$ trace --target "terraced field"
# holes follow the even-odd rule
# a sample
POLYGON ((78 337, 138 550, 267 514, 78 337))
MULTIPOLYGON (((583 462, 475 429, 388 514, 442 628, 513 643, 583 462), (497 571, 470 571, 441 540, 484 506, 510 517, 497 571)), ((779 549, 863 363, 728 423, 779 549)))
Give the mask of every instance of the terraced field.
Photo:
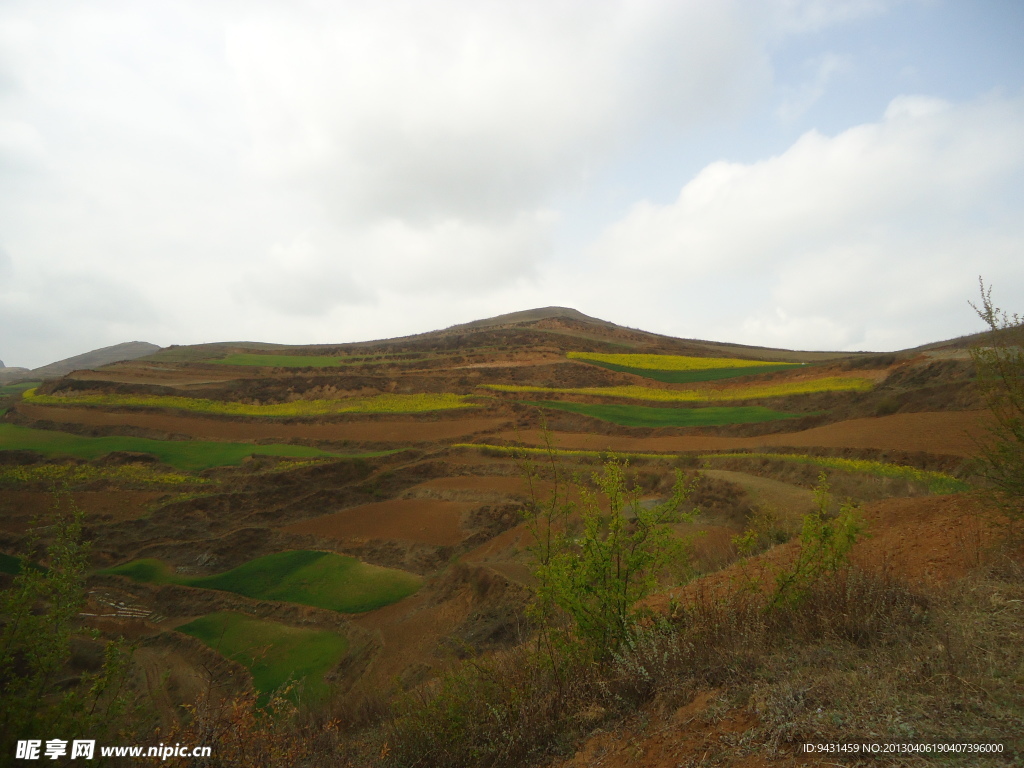
POLYGON ((322 676, 342 660, 348 647, 347 641, 335 633, 285 625, 232 612, 215 612, 177 627, 177 631, 196 637, 221 654, 242 664, 251 671, 255 688, 260 692, 259 703, 266 703, 270 694, 289 683, 299 685, 306 701, 322 699, 328 695, 329 690, 322 676))
POLYGON ((287 526, 283 530, 292 533, 309 534, 332 539, 357 539, 408 540, 442 546, 455 545, 466 537, 460 526, 461 517, 476 505, 472 503, 426 499, 397 499, 355 507, 287 526))
POLYGON ((252 599, 285 601, 323 608, 344 613, 358 613, 376 609, 407 597, 419 588, 420 579, 413 574, 363 563, 354 558, 313 551, 289 551, 258 558, 229 571, 217 575, 190 577, 177 575, 163 562, 153 559, 138 560, 106 570, 107 574, 125 576, 135 581, 160 584, 167 583, 232 592, 252 599))
MULTIPOLYGON (((183 633, 247 667, 262 698, 287 680, 298 680, 314 700, 337 683, 356 708, 399 689, 414 692, 464 655, 480 658, 515 645, 531 630, 525 612, 533 579, 527 549, 533 542, 521 516, 524 506, 552 498, 578 504, 584 492, 566 493, 565 480, 585 483, 608 456, 624 458, 646 505, 665 499, 677 468, 691 474, 708 464, 693 501, 703 515, 677 533, 696 536, 694 569, 704 574, 735 560, 734 540, 762 506, 792 505, 787 521, 795 525, 813 499, 804 479, 822 470, 852 488, 915 485, 904 493, 955 494, 969 481, 966 461, 988 424, 971 389, 969 362, 955 355, 803 353, 680 340, 562 316, 465 328, 365 344, 302 347, 232 344, 177 347, 151 357, 0 390, 0 486, 1 572, 11 572, 33 516, 50 506, 46 488, 67 482, 83 508, 94 545, 91 583, 140 609, 132 616, 89 619, 101 632, 130 634, 142 641, 147 665, 173 658, 175 679, 202 681, 215 654, 183 633), (540 473, 530 484, 522 475, 528 462, 540 473)), ((181 692, 164 691, 163 715, 171 722, 189 701, 181 692)), ((886 520, 898 522, 900 503, 921 516, 939 508, 896 498, 886 520)), ((153 666, 145 675, 159 688, 160 670, 153 666)), ((236 693, 246 681, 218 680, 236 693)))
POLYGON ((113 452, 136 452, 155 456, 163 462, 186 471, 196 471, 218 466, 238 466, 249 456, 258 455, 305 458, 368 456, 384 455, 380 452, 366 452, 358 454, 343 454, 305 446, 276 444, 260 445, 245 443, 158 440, 123 436, 89 437, 52 430, 35 429, 8 424, 0 424, 0 450, 31 450, 50 457, 69 456, 87 459, 95 459, 113 452))
POLYGON ((828 392, 864 392, 872 389, 875 383, 870 378, 833 376, 814 379, 770 384, 746 385, 729 387, 692 389, 657 389, 632 385, 608 387, 567 388, 524 385, 496 384, 481 385, 493 391, 519 393, 540 393, 556 395, 574 395, 660 402, 717 402, 743 400, 751 400, 828 392))
POLYGON ((801 365, 797 363, 756 361, 725 358, 703 358, 667 355, 619 354, 605 354, 569 352, 567 358, 585 362, 618 372, 626 373, 666 383, 693 383, 759 375, 789 370, 801 365))
POLYGON ((311 417, 350 413, 416 413, 474 407, 467 396, 451 394, 383 394, 366 397, 356 397, 334 400, 298 400, 291 402, 264 404, 255 404, 178 396, 102 394, 64 395, 44 395, 29 388, 21 397, 30 404, 65 406, 69 405, 141 408, 165 408, 206 414, 286 418, 291 417, 311 417))
POLYGON ((645 427, 689 427, 757 423, 795 418, 807 415, 781 412, 759 406, 737 407, 675 408, 625 405, 601 405, 560 401, 523 401, 528 405, 577 413, 624 426, 645 427))

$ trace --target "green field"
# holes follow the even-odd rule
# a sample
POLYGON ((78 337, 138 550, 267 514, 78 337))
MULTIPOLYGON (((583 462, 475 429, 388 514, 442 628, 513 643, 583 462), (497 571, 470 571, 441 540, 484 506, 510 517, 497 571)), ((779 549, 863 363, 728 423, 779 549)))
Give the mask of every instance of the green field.
POLYGON ((576 413, 625 426, 642 427, 687 427, 755 423, 785 419, 798 418, 808 414, 796 414, 781 412, 759 406, 731 407, 684 408, 623 405, 586 404, 560 401, 522 401, 530 405, 576 413))
POLYGON ((874 382, 869 378, 832 376, 809 380, 786 381, 758 384, 747 384, 729 387, 710 387, 679 389, 662 389, 632 385, 621 386, 564 388, 524 385, 482 384, 477 387, 494 391, 518 393, 545 393, 561 395, 579 395, 601 397, 609 397, 656 402, 721 402, 779 397, 827 392, 855 391, 860 392, 872 390, 874 382))
POLYGON ((660 354, 613 354, 574 352, 567 352, 567 358, 594 363, 606 363, 630 368, 657 371, 683 371, 716 370, 731 368, 756 368, 781 367, 786 368, 801 365, 797 363, 785 363, 777 361, 763 361, 732 358, 700 357, 660 354))
POLYGON ((474 407, 474 403, 466 402, 470 396, 445 393, 387 394, 331 400, 299 400, 281 403, 257 404, 175 396, 151 395, 101 394, 60 396, 39 394, 30 389, 23 393, 23 399, 37 405, 73 406, 79 405, 96 406, 166 408, 199 413, 238 416, 279 417, 310 417, 352 413, 414 413, 474 407))
POLYGON ((691 370, 658 370, 632 367, 596 360, 584 360, 584 362, 614 371, 623 372, 666 383, 691 383, 757 375, 792 369, 793 364, 783 364, 691 370))
POLYGON ((321 698, 329 692, 322 676, 340 662, 347 649, 347 640, 331 632, 293 627, 232 612, 217 612, 209 614, 177 628, 178 631, 195 637, 224 656, 245 665, 252 673, 254 685, 260 694, 258 702, 265 705, 270 693, 290 681, 301 683, 306 700, 321 698))
POLYGON ((166 564, 154 559, 137 560, 102 572, 126 576, 140 582, 167 583, 233 592, 254 599, 293 602, 348 613, 361 613, 394 603, 419 589, 420 577, 404 571, 369 565, 354 558, 316 551, 298 550, 284 552, 257 558, 227 572, 210 576, 186 577, 174 575, 166 564))
POLYGON ((47 456, 67 455, 87 459, 94 459, 115 451, 139 452, 153 455, 166 463, 185 471, 196 471, 218 466, 238 466, 247 457, 255 454, 299 458, 342 458, 369 457, 385 455, 394 451, 353 454, 332 453, 311 447, 280 444, 262 445, 209 441, 166 441, 123 436, 87 437, 58 431, 42 430, 0 423, 0 450, 33 450, 47 456))
POLYGON ((24 382, 0 386, 0 396, 4 396, 21 393, 25 391, 39 386, 41 382, 37 381, 33 381, 29 382, 24 382))

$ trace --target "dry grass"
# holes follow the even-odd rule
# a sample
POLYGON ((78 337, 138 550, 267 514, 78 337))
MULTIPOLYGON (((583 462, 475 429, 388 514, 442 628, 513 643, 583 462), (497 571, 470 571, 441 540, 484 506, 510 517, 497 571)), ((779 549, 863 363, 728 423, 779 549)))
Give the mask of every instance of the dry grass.
POLYGON ((769 608, 768 596, 740 589, 724 598, 700 593, 689 604, 676 606, 671 620, 656 621, 606 666, 585 664, 566 647, 547 654, 524 648, 500 657, 470 662, 430 685, 406 696, 394 711, 386 730, 388 766, 516 766, 535 762, 547 755, 572 751, 580 735, 656 701, 662 709, 679 707, 701 690, 721 689, 729 708, 746 708, 758 721, 741 746, 722 746, 770 755, 789 751, 805 741, 999 741, 1009 750, 1024 750, 1018 725, 1024 715, 1024 656, 1019 631, 1024 622, 1024 576, 1017 566, 980 572, 941 592, 924 592, 887 574, 847 569, 817 581, 797 605, 769 608))

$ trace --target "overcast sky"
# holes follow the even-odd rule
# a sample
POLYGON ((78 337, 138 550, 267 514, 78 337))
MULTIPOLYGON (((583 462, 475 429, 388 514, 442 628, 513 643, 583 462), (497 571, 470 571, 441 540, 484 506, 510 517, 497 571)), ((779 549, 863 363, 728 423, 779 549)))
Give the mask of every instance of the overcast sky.
POLYGON ((892 350, 982 330, 969 306, 982 274, 1002 307, 1024 311, 1024 5, 1018 0, 697 0, 391 1, 203 0, 196 2, 0 0, 0 358, 9 366, 35 367, 94 348, 137 339, 162 345, 231 340, 313 343, 355 341, 409 334, 535 306, 562 305, 624 325, 680 336, 804 349, 892 350))

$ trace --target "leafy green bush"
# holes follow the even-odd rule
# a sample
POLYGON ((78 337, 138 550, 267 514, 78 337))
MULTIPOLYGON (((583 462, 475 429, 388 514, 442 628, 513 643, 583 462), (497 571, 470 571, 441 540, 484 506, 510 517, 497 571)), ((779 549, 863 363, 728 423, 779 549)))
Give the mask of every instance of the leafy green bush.
MULTIPOLYGON (((598 492, 578 483, 575 490, 583 502, 578 511, 566 491, 557 489, 547 503, 535 502, 527 507, 524 519, 536 542, 531 549, 536 587, 536 609, 547 626, 553 626, 561 615, 569 619, 571 636, 585 644, 591 654, 600 658, 615 652, 632 634, 643 612, 636 604, 657 587, 659 578, 669 566, 679 569, 689 564, 688 544, 670 528, 670 524, 693 520, 697 511, 684 514, 681 508, 692 490, 678 469, 671 499, 659 504, 643 504, 640 487, 627 488, 626 465, 610 458, 592 478, 598 492)), ((537 472, 526 464, 527 474, 532 486, 537 472)))

